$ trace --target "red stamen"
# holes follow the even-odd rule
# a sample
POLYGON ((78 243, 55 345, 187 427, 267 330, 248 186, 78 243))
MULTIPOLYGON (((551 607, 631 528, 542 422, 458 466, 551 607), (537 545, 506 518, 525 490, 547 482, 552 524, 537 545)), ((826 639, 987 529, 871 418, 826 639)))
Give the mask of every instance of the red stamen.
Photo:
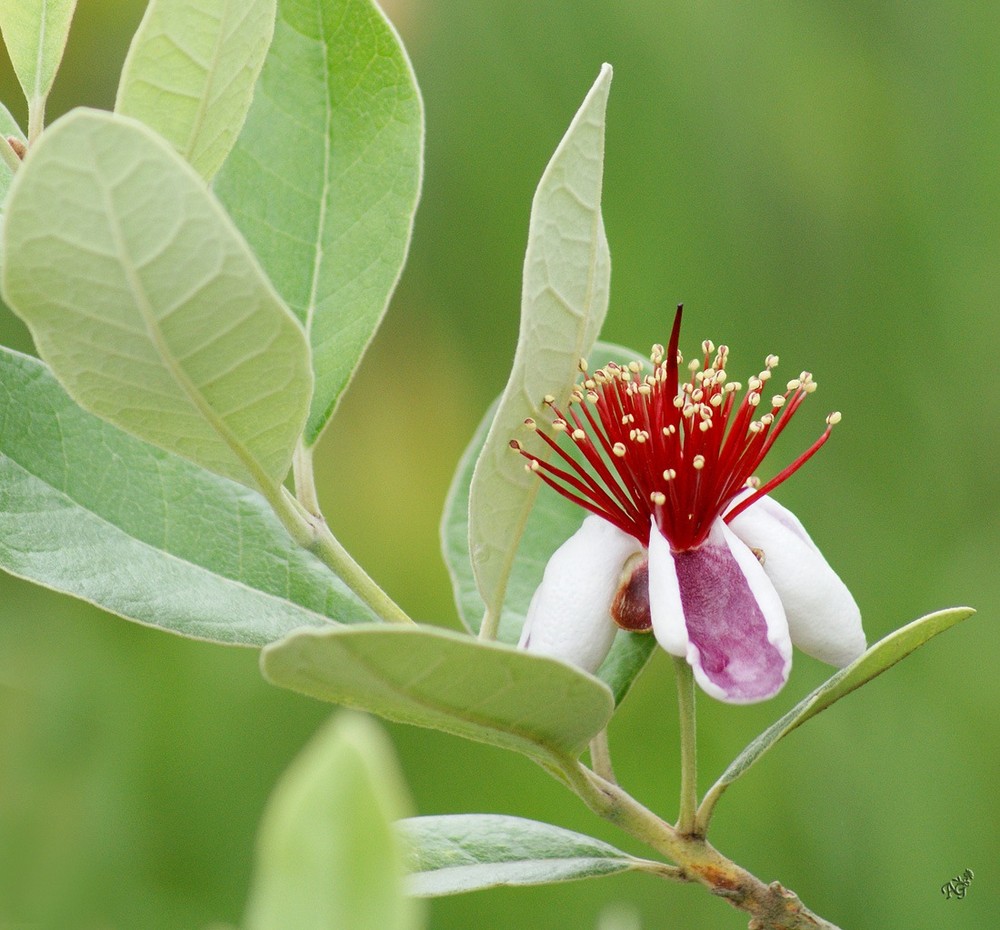
POLYGON ((556 427, 568 433, 580 454, 571 456, 556 439, 539 429, 539 435, 567 467, 563 469, 538 458, 514 440, 511 444, 547 484, 578 505, 600 516, 647 545, 652 519, 676 552, 697 548, 706 538, 714 522, 747 486, 755 489, 725 516, 728 522, 788 478, 823 446, 840 414, 830 414, 825 432, 811 447, 762 486, 752 476, 815 383, 807 372, 787 385, 787 390, 757 415, 777 358, 769 355, 764 372, 750 379, 742 400, 735 399, 740 386, 727 381, 728 347, 703 343, 703 362, 692 362, 690 379, 681 384, 679 342, 683 306, 678 306, 667 347, 653 347, 653 374, 644 375, 634 363, 626 367, 613 363, 587 376, 570 398, 567 417, 550 401, 556 427), (582 405, 582 416, 573 408, 582 405))

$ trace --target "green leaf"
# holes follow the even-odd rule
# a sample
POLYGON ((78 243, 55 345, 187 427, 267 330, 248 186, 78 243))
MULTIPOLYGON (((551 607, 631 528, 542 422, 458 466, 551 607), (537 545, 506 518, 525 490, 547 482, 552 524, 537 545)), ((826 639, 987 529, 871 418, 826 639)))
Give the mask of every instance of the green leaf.
POLYGON ((389 740, 372 721, 359 716, 341 714, 320 731, 286 771, 268 803, 258 836, 256 867, 244 927, 248 930, 412 930, 423 925, 421 905, 404 894, 404 848, 393 822, 411 807, 389 740))
POLYGON ((319 699, 371 711, 390 720, 427 727, 522 752, 543 762, 556 755, 577 757, 592 737, 605 727, 613 708, 612 696, 599 681, 560 662, 434 627, 406 627, 361 626, 320 631, 301 631, 267 647, 260 656, 263 673, 272 683, 319 699))
POLYGON ((758 760, 780 740, 809 719, 888 669, 934 637, 974 614, 974 609, 962 607, 936 612, 920 618, 893 632, 872 646, 854 662, 837 672, 750 743, 728 767, 705 798, 712 804, 730 784, 747 772, 758 760))
POLYGON ((238 645, 260 646, 302 626, 326 626, 334 619, 344 622, 373 621, 373 615, 315 556, 295 544, 259 495, 133 437, 82 410, 68 397, 41 361, 0 348, 0 569, 97 605, 124 618, 191 637, 238 645))
POLYGON ((95 111, 77 110, 55 123, 31 149, 9 192, 3 236, 3 286, 7 302, 28 324, 39 351, 70 394, 84 408, 143 438, 220 474, 262 490, 274 490, 286 474, 308 410, 311 382, 307 345, 300 326, 271 287, 249 249, 195 172, 153 132, 134 120, 95 111))
POLYGON ((274 283, 306 329, 312 349, 316 387, 305 437, 306 445, 316 443, 383 315, 405 260, 422 175, 423 109, 411 67, 396 32, 372 0, 279 0, 275 34, 244 129, 215 183, 215 190, 256 252, 274 283))
POLYGON ((116 112, 137 118, 160 133, 204 178, 212 178, 230 152, 244 122, 274 29, 276 0, 152 0, 132 42, 124 64, 115 105, 116 112))
POLYGON ((516 817, 483 814, 418 817, 404 820, 397 825, 410 848, 410 893, 420 896, 442 896, 503 886, 536 885, 607 875, 657 865, 629 855, 597 839, 544 823, 516 817))
POLYGON ((548 394, 563 402, 577 377, 579 360, 589 354, 607 311, 610 274, 610 259, 600 208, 603 171, 605 112, 612 74, 610 66, 605 65, 547 166, 533 200, 524 267, 520 328, 512 371, 473 474, 469 500, 469 529, 474 573, 491 628, 498 620, 517 548, 540 485, 535 477, 526 473, 507 445, 527 416, 541 416, 543 398, 548 394))
MULTIPOLYGON (((586 513, 580 507, 546 487, 541 490, 528 517, 509 576, 497 634, 498 641, 514 644, 518 642, 532 596, 541 580, 546 565, 553 552, 579 528, 586 513)), ((474 469, 495 416, 498 401, 487 412, 461 458, 446 499, 441 525, 442 550, 451 578, 460 619, 471 632, 478 633, 484 613, 484 605, 477 586, 469 553, 469 493, 474 469)), ((620 630, 608 656, 597 676, 607 683, 619 704, 652 653, 656 642, 651 635, 620 630)), ((598 342, 590 355, 591 367, 599 367, 610 361, 627 364, 633 361, 644 364, 648 361, 626 348, 598 342)), ((513 434, 523 438, 533 451, 541 453, 543 446, 520 426, 513 434)), ((525 461, 507 449, 507 455, 518 463, 525 461)), ((540 479, 533 475, 532 480, 541 485, 540 479)))
MULTIPOLYGON (((18 138, 22 143, 26 143, 26 138, 17 122, 6 107, 0 102, 0 136, 6 139, 12 136, 18 138)), ((12 168, 4 159, 0 159, 0 204, 2 204, 8 191, 14 175, 12 168)))
POLYGON ((0 5, 0 29, 14 69, 30 109, 34 110, 44 105, 62 57, 77 0, 4 0, 0 5))

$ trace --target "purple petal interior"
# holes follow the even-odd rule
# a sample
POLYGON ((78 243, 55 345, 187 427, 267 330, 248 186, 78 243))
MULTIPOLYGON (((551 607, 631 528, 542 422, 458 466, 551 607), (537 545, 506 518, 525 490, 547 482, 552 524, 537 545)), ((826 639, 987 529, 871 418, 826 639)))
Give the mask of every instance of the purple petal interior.
POLYGON ((781 689, 785 679, 785 661, 777 648, 768 641, 765 617, 741 569, 727 546, 706 544, 697 549, 674 554, 681 600, 689 639, 699 649, 701 666, 707 678, 724 691, 727 699, 734 702, 749 702, 769 697, 781 689))

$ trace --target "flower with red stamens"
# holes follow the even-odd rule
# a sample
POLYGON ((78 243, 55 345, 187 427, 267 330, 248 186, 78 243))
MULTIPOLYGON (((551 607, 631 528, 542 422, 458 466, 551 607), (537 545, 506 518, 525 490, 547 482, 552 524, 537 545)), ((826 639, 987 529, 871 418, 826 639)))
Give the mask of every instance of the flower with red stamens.
POLYGON ((829 414, 825 431, 807 450, 762 486, 754 473, 801 403, 817 386, 805 371, 767 401, 764 396, 778 359, 771 355, 745 388, 727 378, 728 347, 702 343, 702 359, 686 366, 691 377, 681 378, 679 340, 682 311, 679 306, 667 348, 653 346, 651 374, 636 363, 624 366, 612 363, 590 374, 582 361, 583 376, 563 413, 549 397, 554 437, 530 420, 525 422, 555 454, 547 462, 515 440, 510 445, 528 460, 527 467, 562 495, 590 512, 580 529, 552 555, 528 611, 520 646, 595 671, 609 650, 617 628, 653 632, 664 650, 687 659, 701 687, 713 696, 736 704, 772 697, 788 679, 792 643, 821 660, 843 667, 864 651, 865 639, 856 603, 793 514, 767 495, 818 451, 841 415, 829 414), (576 455, 562 446, 557 434, 568 436, 576 455))

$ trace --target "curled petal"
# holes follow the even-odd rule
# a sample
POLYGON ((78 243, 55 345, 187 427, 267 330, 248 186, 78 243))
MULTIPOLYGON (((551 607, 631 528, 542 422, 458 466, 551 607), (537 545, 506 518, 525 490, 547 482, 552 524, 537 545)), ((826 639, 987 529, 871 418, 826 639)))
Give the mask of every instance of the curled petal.
POLYGON ((547 563, 542 580, 531 601, 519 645, 529 651, 560 659, 592 673, 596 671, 610 650, 617 628, 610 614, 611 605, 622 579, 623 568, 629 557, 643 549, 636 539, 599 517, 591 515, 584 520, 580 529, 556 550, 547 563))
POLYGON ((793 643, 809 655, 836 666, 843 667, 861 655, 866 646, 859 608, 846 586, 829 565, 793 513, 765 495, 732 520, 729 527, 743 542, 763 553, 763 568, 778 592, 784 606, 793 643))
POLYGON ((650 609, 654 633, 664 650, 687 659, 700 686, 711 696, 732 703, 749 703, 771 697, 784 685, 791 667, 791 645, 782 603, 753 553, 737 539, 721 519, 716 520, 707 540, 696 549, 674 553, 653 522, 649 547, 649 579, 650 609))

